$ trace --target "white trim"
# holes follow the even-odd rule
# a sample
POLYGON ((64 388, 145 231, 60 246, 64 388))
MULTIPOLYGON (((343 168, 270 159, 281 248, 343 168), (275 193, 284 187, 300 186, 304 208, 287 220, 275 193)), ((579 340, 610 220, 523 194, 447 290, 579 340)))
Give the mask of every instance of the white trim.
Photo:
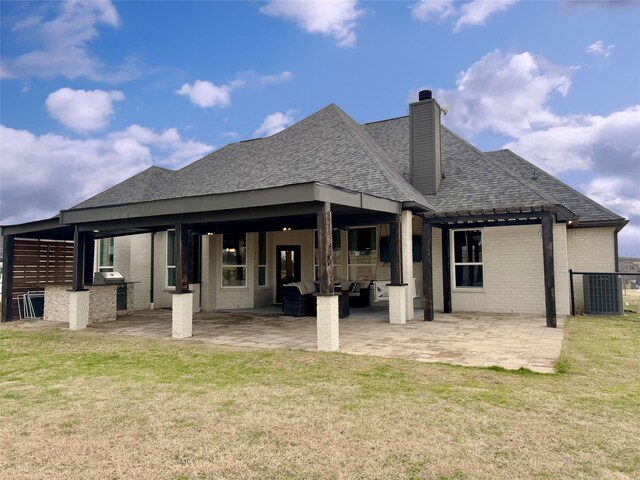
POLYGON ((485 272, 484 265, 484 261, 478 262, 455 262, 455 245, 454 236, 455 232, 468 231, 479 231, 481 234, 481 240, 482 250, 484 250, 484 229, 480 227, 476 227, 474 228, 459 228, 451 229, 450 234, 450 242, 449 240, 450 248, 450 266, 451 286, 452 292, 463 292, 480 293, 485 291, 485 280, 484 276, 485 272), (457 286, 455 267, 458 266, 482 266, 483 282, 482 286, 457 286))
POLYGON ((269 288, 268 263, 268 245, 267 234, 266 230, 261 232, 257 232, 257 255, 256 255, 258 267, 257 274, 257 288, 261 289, 265 289, 269 288), (260 265, 260 251, 261 245, 260 238, 262 232, 264 235, 264 239, 265 263, 260 265), (265 283, 260 285, 260 269, 264 267, 264 279, 265 283))
MULTIPOLYGON (((357 278, 352 279, 350 276, 351 272, 351 267, 373 267, 374 271, 374 277, 377 277, 378 262, 379 258, 380 243, 379 230, 378 225, 372 225, 368 226, 362 226, 350 228, 347 232, 347 242, 346 247, 347 281, 357 281, 357 278), (375 230, 376 252, 375 258, 373 263, 363 264, 352 264, 349 262, 350 258, 349 233, 354 230, 364 229, 367 228, 372 228, 375 230)), ((371 281, 375 280, 375 278, 370 278, 371 281)))
POLYGON ((114 272, 115 254, 115 241, 114 237, 106 237, 97 240, 97 249, 96 247, 97 254, 96 263, 95 261, 96 267, 96 271, 101 272, 101 271, 110 272, 114 272), (113 257, 111 261, 111 265, 100 265, 101 256, 102 250, 102 243, 106 240, 111 240, 111 247, 113 250, 113 257))
MULTIPOLYGON (((248 269, 247 264, 235 265, 228 265, 224 264, 224 235, 226 234, 221 234, 220 255, 220 271, 221 275, 220 282, 220 290, 249 290, 248 279, 248 269), (225 269, 238 268, 244 268, 244 285, 228 286, 224 286, 224 277, 223 273, 225 269)), ((248 256, 248 238, 247 233, 244 233, 245 247, 245 263, 248 256)))
MULTIPOLYGON (((165 266, 164 277, 165 281, 164 284, 166 291, 174 291, 177 285, 169 285, 168 281, 169 279, 169 269, 173 269, 175 271, 177 265, 169 265, 168 261, 169 247, 169 232, 174 232, 174 245, 176 240, 175 237, 175 229, 168 229, 165 233, 165 257, 164 262, 165 266)), ((177 277, 176 282, 177 284, 177 277)))

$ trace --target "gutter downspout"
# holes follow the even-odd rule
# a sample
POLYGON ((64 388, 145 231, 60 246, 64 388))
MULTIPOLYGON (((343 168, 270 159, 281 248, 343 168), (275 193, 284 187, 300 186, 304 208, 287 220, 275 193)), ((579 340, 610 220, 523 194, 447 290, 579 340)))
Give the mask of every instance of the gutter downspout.
POLYGON ((155 240, 155 236, 156 232, 155 231, 151 233, 150 257, 150 290, 149 294, 150 304, 150 309, 153 310, 154 308, 154 264, 155 256, 154 252, 155 240))

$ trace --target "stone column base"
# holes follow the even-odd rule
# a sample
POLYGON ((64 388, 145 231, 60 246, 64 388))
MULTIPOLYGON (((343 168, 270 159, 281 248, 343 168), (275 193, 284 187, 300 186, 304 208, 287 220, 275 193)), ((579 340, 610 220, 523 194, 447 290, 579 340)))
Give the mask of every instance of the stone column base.
POLYGON ((192 338, 193 301, 193 293, 188 293, 176 294, 178 293, 172 295, 172 337, 177 339, 192 338))
POLYGON ((406 291, 409 286, 403 285, 388 285, 389 297, 389 320, 391 324, 405 324, 407 319, 406 298, 407 298, 406 291))
POLYGON ((317 295, 317 349, 323 351, 335 351, 339 350, 339 299, 338 295, 317 295))
POLYGON ((84 329, 87 327, 89 316, 89 293, 88 289, 83 291, 69 291, 69 329, 75 331, 84 329))

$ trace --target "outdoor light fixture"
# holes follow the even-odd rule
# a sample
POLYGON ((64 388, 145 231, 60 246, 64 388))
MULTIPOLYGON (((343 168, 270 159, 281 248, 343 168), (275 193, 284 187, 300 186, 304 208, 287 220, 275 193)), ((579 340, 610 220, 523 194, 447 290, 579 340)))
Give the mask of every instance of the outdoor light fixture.
POLYGON ((291 227, 284 227, 283 226, 282 231, 290 231, 291 229, 291 227))

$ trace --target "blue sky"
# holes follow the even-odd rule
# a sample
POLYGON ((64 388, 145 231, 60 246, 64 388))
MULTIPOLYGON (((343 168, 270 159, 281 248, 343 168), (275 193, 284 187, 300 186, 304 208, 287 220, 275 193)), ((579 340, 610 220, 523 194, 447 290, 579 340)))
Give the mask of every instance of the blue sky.
POLYGON ((640 257, 640 2, 524 1, 507 0, 372 2, 339 0, 327 2, 1 2, 0 155, 0 222, 9 224, 48 217, 154 164, 175 169, 229 142, 271 134, 333 102, 361 123, 405 115, 418 89, 431 88, 440 102, 449 105, 448 126, 484 150, 508 147, 633 221, 620 234, 620 254, 640 257))

